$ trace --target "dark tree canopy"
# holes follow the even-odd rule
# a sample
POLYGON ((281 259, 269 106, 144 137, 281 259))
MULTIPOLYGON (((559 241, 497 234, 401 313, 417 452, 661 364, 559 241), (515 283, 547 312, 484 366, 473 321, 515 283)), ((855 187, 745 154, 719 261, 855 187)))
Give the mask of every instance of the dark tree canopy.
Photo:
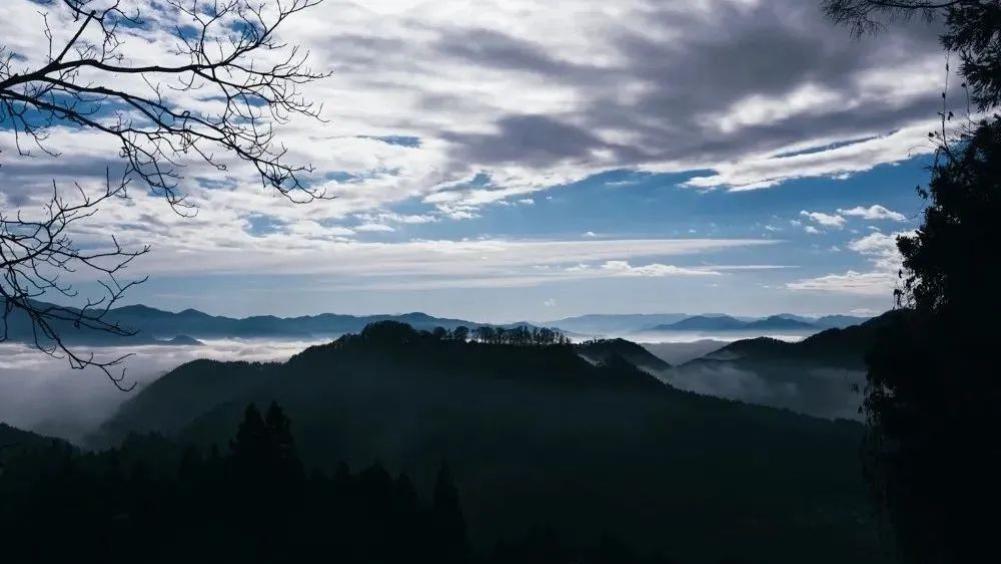
POLYGON ((981 126, 935 169, 925 195, 929 200, 923 224, 914 236, 900 237, 898 246, 904 258, 903 305, 912 311, 910 322, 886 333, 868 358, 869 370, 865 407, 870 427, 870 472, 875 489, 901 539, 901 548, 912 561, 975 562, 993 548, 992 520, 983 518, 1001 504, 1001 489, 996 478, 1001 472, 1001 452, 997 440, 1001 386, 995 349, 1000 333, 996 325, 1001 309, 1001 297, 996 290, 1001 271, 996 255, 1001 243, 998 219, 1001 215, 1001 123, 996 121, 981 126))
MULTIPOLYGON (((908 312, 904 322, 887 329, 868 357, 869 372, 864 407, 869 427, 865 460, 871 484, 895 531, 902 557, 909 562, 977 563, 997 557, 993 516, 1001 503, 1001 449, 996 438, 1001 430, 999 364, 994 350, 1001 335, 996 323, 1001 316, 1001 296, 996 289, 1001 273, 997 257, 1001 244, 1001 119, 995 114, 984 118, 971 115, 963 127, 950 126, 954 112, 942 109, 942 130, 929 135, 938 145, 928 186, 917 191, 927 201, 923 222, 915 234, 897 238, 903 264, 896 296, 900 307, 908 312)), ((851 25, 856 34, 877 30, 887 18, 916 16, 941 19, 945 29, 941 39, 944 48, 960 56, 961 73, 978 108, 987 115, 1001 104, 1001 3, 997 0, 916 1, 826 0, 825 9, 837 21, 851 25)))
POLYGON ((58 158, 60 148, 50 140, 50 132, 59 127, 112 139, 119 149, 110 155, 103 189, 78 184, 67 191, 54 184, 40 211, 0 209, 0 341, 6 340, 6 323, 15 312, 27 316, 35 331, 37 348, 52 355, 67 358, 73 368, 99 367, 120 386, 124 376, 110 371, 124 359, 98 360, 92 355, 71 350, 60 336, 67 325, 124 335, 132 332, 104 318, 131 286, 145 279, 123 279, 130 262, 149 251, 149 247, 123 248, 113 236, 103 249, 83 248, 73 240, 73 229, 114 198, 127 198, 130 186, 160 196, 173 211, 185 215, 196 212, 185 198, 185 166, 198 165, 224 172, 235 161, 254 170, 262 185, 298 203, 325 196, 303 179, 310 165, 291 162, 273 127, 296 115, 319 117, 319 109, 301 95, 299 86, 326 76, 306 66, 308 53, 278 38, 278 29, 291 17, 322 2, 317 0, 49 0, 38 3, 44 18, 39 34, 48 40, 46 53, 20 53, 0 39, 0 130, 13 138, 15 151, 4 159, 29 159, 37 155, 58 158), (170 35, 174 47, 155 54, 153 59, 133 60, 139 30, 159 27, 158 12, 178 18, 178 25, 160 31, 170 35), (84 297, 65 278, 76 271, 99 279, 104 294, 84 297), (79 302, 74 307, 48 304, 41 301, 79 302))
MULTIPOLYGON (((406 472, 395 477, 379 463, 354 473, 342 462, 332 474, 322 467, 304 475, 292 441, 291 423, 276 403, 264 415, 253 405, 248 407, 227 453, 211 447, 208 452, 156 435, 132 435, 118 447, 101 452, 82 452, 61 441, 34 440, 0 453, 0 461, 9 463, 9 471, 0 475, 0 529, 4 535, 3 563, 20 564, 80 562, 122 563, 333 562, 343 564, 403 563, 476 564, 668 564, 663 558, 645 557, 606 537, 595 547, 577 548, 559 543, 554 532, 541 544, 535 532, 520 540, 499 543, 496 549, 475 551, 469 546, 459 493, 446 466, 442 467, 431 492, 420 492, 406 472)), ((535 526, 536 515, 525 514, 525 531, 535 526)))

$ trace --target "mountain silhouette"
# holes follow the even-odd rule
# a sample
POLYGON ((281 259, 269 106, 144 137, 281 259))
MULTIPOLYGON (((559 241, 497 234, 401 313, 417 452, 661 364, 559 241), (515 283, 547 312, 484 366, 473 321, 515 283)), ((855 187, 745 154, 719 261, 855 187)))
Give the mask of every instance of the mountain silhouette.
POLYGON ((657 374, 666 382, 680 388, 700 393, 788 409, 810 415, 832 418, 840 417, 858 419, 861 400, 859 390, 865 383, 865 357, 875 344, 881 329, 900 322, 905 313, 894 311, 857 325, 841 329, 827 329, 798 342, 790 342, 764 337, 735 341, 705 355, 657 374))
MULTIPOLYGON (((347 333, 360 331, 370 324, 382 321, 399 321, 423 330, 441 327, 451 330, 463 326, 473 329, 486 326, 506 328, 525 327, 533 328, 530 324, 522 323, 496 325, 449 318, 441 318, 418 312, 399 314, 383 314, 359 316, 338 314, 324 314, 286 318, 268 315, 239 318, 211 315, 191 308, 178 312, 172 312, 141 305, 132 305, 112 309, 105 315, 104 320, 136 333, 129 337, 78 327, 69 321, 53 323, 62 339, 71 344, 94 346, 129 346, 150 344, 171 345, 198 345, 198 339, 230 338, 293 339, 314 339, 331 338, 347 333)), ((14 309, 8 319, 7 341, 30 343, 36 338, 30 319, 20 310, 14 309)))
POLYGON ((659 358, 640 345, 617 337, 617 339, 594 340, 577 345, 577 349, 584 358, 595 363, 609 363, 617 357, 642 370, 653 372, 661 371, 670 368, 670 364, 659 358))
POLYGON ((732 331, 744 329, 749 323, 730 316, 708 316, 701 315, 697 316, 689 317, 674 323, 658 325, 650 328, 651 331, 732 331))
POLYGON ((760 330, 764 331, 775 330, 784 330, 801 331, 816 330, 819 326, 811 322, 807 322, 780 316, 771 316, 764 319, 753 321, 745 324, 743 330, 760 330))
POLYGON ((862 431, 860 424, 826 421, 694 394, 671 388, 626 360, 633 348, 619 340, 586 346, 485 344, 450 338, 385 321, 325 345, 311 347, 282 364, 197 361, 180 367, 138 393, 103 427, 93 444, 111 444, 136 431, 153 431, 200 445, 225 444, 248 403, 280 402, 292 420, 296 442, 307 467, 331 468, 341 460, 358 467, 379 459, 390 472, 406 471, 421 489, 429 489, 441 460, 448 460, 456 479, 475 544, 489 543, 532 527, 554 525, 571 541, 611 534, 641 549, 669 550, 682 561, 719 561, 724 546, 740 546, 751 559, 772 562, 798 562, 808 550, 817 562, 872 561, 878 551, 866 517, 866 500, 855 454, 862 431))
POLYGON ((858 325, 825 330, 798 342, 790 342, 764 337, 736 341, 705 357, 705 359, 764 361, 769 362, 810 361, 823 362, 836 366, 859 367, 864 366, 864 356, 873 345, 880 329, 899 322, 907 313, 901 310, 889 312, 858 325))

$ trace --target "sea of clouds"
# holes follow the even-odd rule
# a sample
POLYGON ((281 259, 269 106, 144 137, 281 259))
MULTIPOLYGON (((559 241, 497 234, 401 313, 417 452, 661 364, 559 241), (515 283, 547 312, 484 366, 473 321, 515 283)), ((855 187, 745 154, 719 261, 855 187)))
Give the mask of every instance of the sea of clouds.
POLYGON ((178 366, 195 359, 238 360, 267 362, 284 360, 317 342, 307 341, 229 340, 206 340, 202 346, 145 346, 120 349, 111 347, 100 349, 96 352, 106 358, 132 353, 125 365, 127 383, 135 383, 135 388, 127 392, 119 390, 104 374, 96 370, 72 370, 65 360, 52 358, 31 347, 20 344, 0 344, 0 421, 16 427, 79 442, 104 421, 123 403, 136 395, 147 385, 178 366))

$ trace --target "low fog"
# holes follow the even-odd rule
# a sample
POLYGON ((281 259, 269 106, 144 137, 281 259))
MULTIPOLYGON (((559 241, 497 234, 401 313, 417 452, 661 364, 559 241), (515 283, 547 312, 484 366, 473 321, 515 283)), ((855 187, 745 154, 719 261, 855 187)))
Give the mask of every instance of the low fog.
MULTIPOLYGON (((151 382, 185 362, 200 358, 222 360, 283 361, 307 347, 322 341, 210 340, 199 346, 149 346, 98 349, 98 353, 107 357, 130 353, 135 355, 127 361, 127 381, 137 383, 131 392, 120 391, 101 373, 95 370, 71 370, 65 361, 49 357, 26 345, 0 344, 0 421, 16 427, 66 439, 79 444, 122 404, 151 382)), ((689 362, 728 344, 716 335, 714 340, 680 339, 674 334, 674 342, 645 342, 645 348, 676 366, 656 376, 672 386, 697 393, 771 406, 827 418, 858 418, 859 394, 851 387, 864 382, 864 373, 850 370, 809 367, 778 369, 749 368, 725 362, 715 363, 689 362)))
POLYGON ((0 344, 0 421, 16 427, 66 439, 78 443, 113 413, 118 406, 151 382, 185 362, 200 358, 223 360, 282 361, 316 342, 302 341, 210 340, 199 346, 150 346, 97 349, 99 355, 110 357, 131 353, 135 355, 127 361, 127 381, 136 383, 136 388, 129 392, 120 391, 99 370, 71 370, 65 360, 53 359, 26 345, 14 344, 0 344))
POLYGON ((865 381, 865 371, 811 366, 787 366, 749 367, 727 362, 706 362, 696 361, 655 374, 661 380, 677 388, 701 394, 785 409, 813 416, 834 419, 860 419, 859 408, 862 399, 859 390, 865 381))

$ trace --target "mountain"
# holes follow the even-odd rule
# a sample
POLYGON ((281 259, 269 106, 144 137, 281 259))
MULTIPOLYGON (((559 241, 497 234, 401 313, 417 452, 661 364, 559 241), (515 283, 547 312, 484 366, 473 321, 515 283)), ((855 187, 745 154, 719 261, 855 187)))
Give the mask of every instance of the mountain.
POLYGON ((899 310, 889 312, 858 325, 853 325, 842 329, 836 328, 823 331, 798 342, 789 342, 763 337, 736 341, 705 357, 706 359, 729 360, 739 360, 759 362, 797 362, 802 361, 821 362, 829 365, 856 368, 864 367, 864 357, 874 342, 879 331, 898 322, 907 313, 899 310))
POLYGON ((52 446, 59 446, 68 449, 72 448, 69 443, 60 439, 48 437, 28 431, 19 429, 2 422, 0 422, 0 470, 2 470, 2 462, 5 456, 9 456, 17 451, 19 451, 42 448, 48 448, 52 446))
POLYGON ((707 339, 688 342, 684 341, 680 342, 645 343, 641 344, 645 349, 667 363, 673 365, 680 365, 714 352, 727 345, 727 341, 707 339))
POLYGON ((781 313, 776 315, 773 317, 778 317, 798 321, 805 323, 812 323, 816 321, 816 318, 808 317, 806 316, 788 313, 781 313))
POLYGON ((629 333, 648 327, 660 324, 674 323, 689 316, 685 314, 675 313, 667 313, 665 314, 591 314, 544 322, 545 326, 553 327, 564 331, 587 335, 609 335, 629 333))
MULTIPOLYGON (((268 315, 239 318, 211 315, 191 308, 178 312, 171 312, 143 305, 132 305, 111 309, 104 320, 136 333, 130 337, 77 327, 70 321, 53 323, 61 337, 72 345, 103 346, 127 346, 153 344, 195 345, 198 339, 243 338, 289 339, 321 339, 359 331, 369 324, 384 321, 398 321, 422 330, 441 327, 451 330, 463 325, 472 329, 484 326, 493 326, 508 329, 519 327, 536 327, 530 323, 489 324, 459 319, 437 317, 419 312, 400 314, 350 315, 330 313, 286 318, 268 315)), ((556 328, 570 335, 587 336, 603 336, 650 331, 724 332, 731 331, 765 332, 774 331, 810 332, 856 324, 865 319, 846 316, 831 316, 815 319, 783 314, 761 319, 739 318, 722 314, 705 314, 694 316, 674 313, 659 314, 588 315, 547 322, 542 326, 556 328)), ((15 309, 8 318, 8 340, 15 342, 32 342, 34 335, 30 319, 22 312, 15 309)))
POLYGON ((870 317, 865 317, 841 315, 829 315, 821 317, 813 322, 817 326, 825 328, 845 328, 856 325, 859 325, 873 318, 870 317))
MULTIPOLYGON (((198 339, 218 338, 312 339, 334 337, 347 333, 360 331, 369 324, 382 321, 399 321, 423 330, 441 327, 451 330, 461 326, 473 328, 490 325, 458 319, 441 318, 418 312, 394 315, 384 314, 361 316, 330 314, 284 318, 273 316, 255 316, 244 318, 215 316, 193 309, 171 312, 142 305, 133 305, 112 309, 103 317, 105 321, 135 332, 132 336, 121 336, 95 330, 75 327, 71 321, 55 323, 61 337, 70 344, 96 346, 127 346, 151 344, 168 345, 198 345, 198 339)), ((34 334, 30 320, 22 311, 14 309, 8 320, 8 340, 14 342, 32 342, 34 334)), ((533 327, 526 323, 496 325, 508 329, 518 327, 533 327)))
POLYGON ((765 337, 735 341, 706 355, 657 374, 666 382, 679 388, 710 395, 788 409, 820 417, 859 418, 860 395, 858 391, 865 383, 865 356, 883 329, 899 321, 904 313, 897 311, 842 329, 827 329, 798 342, 789 342, 765 337))
POLYGON ((749 322, 743 325, 742 330, 751 331, 798 331, 796 332, 817 330, 818 326, 811 322, 798 320, 780 316, 771 316, 766 318, 749 322))
POLYGON ((602 340, 593 340, 575 346, 581 355, 592 363, 610 363, 617 357, 642 370, 649 372, 656 372, 669 369, 671 365, 638 344, 622 339, 606 339, 602 340))
POLYGON ((455 477, 474 542, 479 545, 521 534, 529 527, 555 527, 568 542, 610 534, 639 549, 657 549, 682 562, 718 562, 735 546, 748 561, 801 562, 804 553, 817 563, 875 562, 881 553, 870 517, 857 454, 863 427, 849 422, 833 422, 684 392, 665 385, 622 358, 636 350, 617 340, 581 347, 569 345, 505 345, 442 339, 397 323, 383 322, 325 345, 311 347, 282 364, 197 361, 180 367, 139 392, 105 425, 94 444, 115 442, 133 431, 157 431, 185 442, 226 445, 248 402, 264 405, 277 399, 293 422, 293 433, 307 467, 331 468, 341 460, 356 468, 379 460, 391 472, 407 471, 421 491, 430 491, 436 469, 446 459, 455 477), (601 357, 596 365, 581 356, 601 357))
POLYGON ((186 335, 178 335, 171 339, 165 340, 160 342, 161 344, 170 345, 197 346, 201 346, 205 344, 202 342, 186 335))
POLYGON ((701 315, 697 316, 689 317, 674 323, 658 325, 650 328, 649 331, 696 331, 703 332, 726 331, 734 331, 744 329, 748 323, 730 316, 710 316, 701 315))
POLYGON ((846 316, 831 316, 815 319, 789 314, 780 314, 758 319, 744 320, 729 316, 711 316, 703 315, 688 317, 674 323, 658 325, 650 328, 649 331, 686 332, 769 332, 788 331, 798 333, 816 332, 833 327, 851 326, 865 320, 861 318, 853 318, 846 316))
POLYGON ((830 315, 819 317, 809 317, 792 314, 784 313, 773 316, 797 321, 815 326, 823 329, 840 328, 844 328, 861 324, 872 318, 870 317, 855 316, 843 315, 830 315))

